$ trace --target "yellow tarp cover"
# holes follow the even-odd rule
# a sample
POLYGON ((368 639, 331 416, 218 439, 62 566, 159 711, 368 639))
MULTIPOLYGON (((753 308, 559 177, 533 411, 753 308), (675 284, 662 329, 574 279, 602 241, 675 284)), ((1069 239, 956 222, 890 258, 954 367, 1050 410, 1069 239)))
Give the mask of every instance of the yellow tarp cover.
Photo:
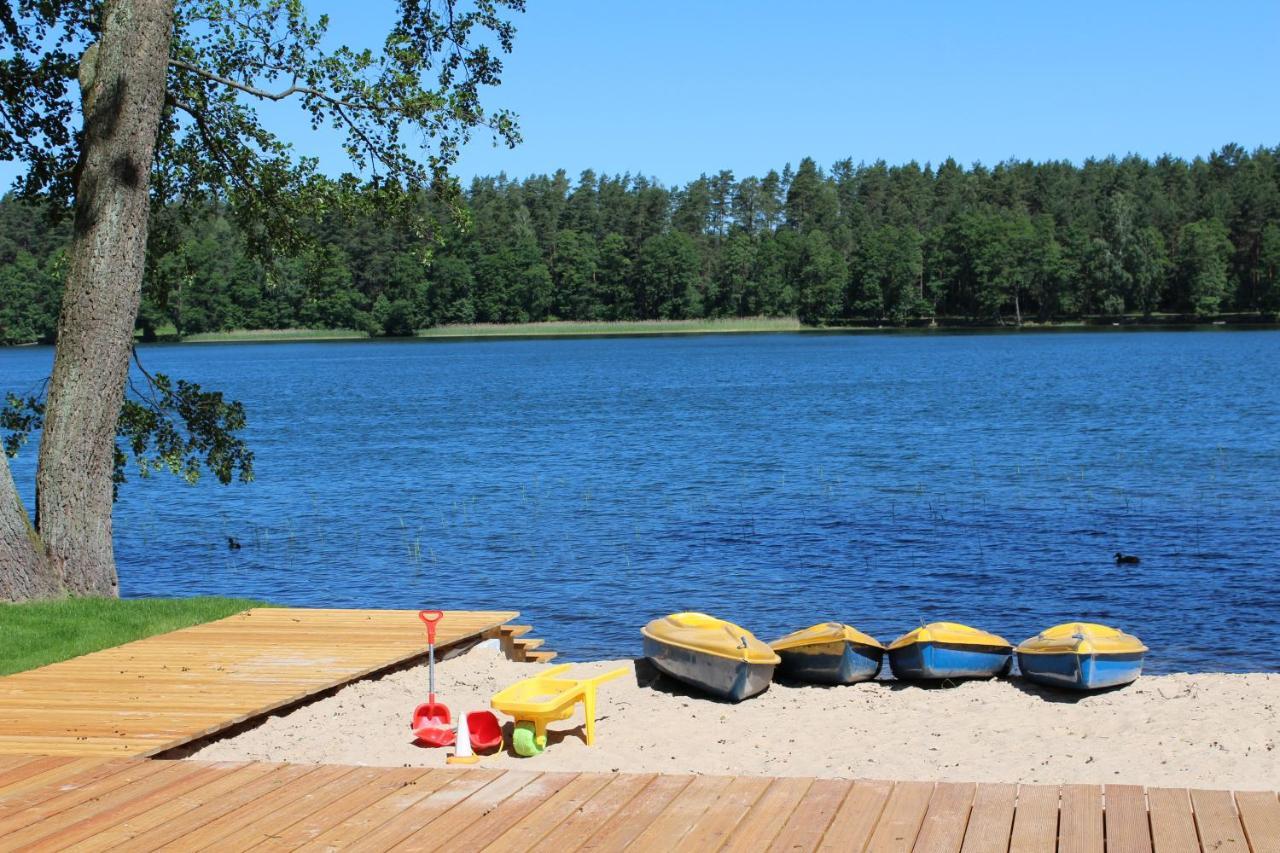
POLYGON ((750 663, 777 664, 781 660, 767 645, 758 639, 749 631, 735 624, 705 614, 693 612, 683 612, 656 619, 644 626, 641 633, 655 640, 689 650, 750 663))
POLYGON ((951 622, 934 622, 913 630, 903 635, 890 644, 889 649, 898 649, 912 644, 933 642, 956 645, 995 646, 1011 646, 1009 642, 1000 636, 965 625, 951 622))
POLYGON ((1025 641, 1017 647, 1019 652, 1025 654, 1059 654, 1064 653, 1087 654, 1116 654, 1146 652, 1147 648, 1138 638, 1111 627, 1094 623, 1073 622, 1054 626, 1025 641))
POLYGON ((776 651, 787 650, 805 646, 847 642, 879 648, 884 648, 879 641, 851 626, 836 622, 825 622, 788 634, 769 645, 776 651))

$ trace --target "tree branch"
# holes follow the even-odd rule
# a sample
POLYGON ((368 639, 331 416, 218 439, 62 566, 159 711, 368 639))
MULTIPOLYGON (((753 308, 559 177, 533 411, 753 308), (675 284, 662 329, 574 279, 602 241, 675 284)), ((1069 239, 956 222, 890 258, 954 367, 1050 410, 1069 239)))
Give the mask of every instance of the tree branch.
MULTIPOLYGON (((409 168, 372 139, 346 111, 390 112, 403 116, 409 115, 402 107, 387 107, 376 104, 359 103, 338 97, 312 87, 294 84, 278 92, 272 92, 219 75, 182 60, 170 58, 169 66, 188 71, 201 77, 255 97, 279 102, 294 95, 308 95, 321 99, 332 107, 334 112, 366 149, 371 169, 376 175, 376 164, 381 163, 391 174, 404 174, 423 181, 429 179, 425 174, 409 168)), ((221 159, 229 161, 206 127, 202 116, 197 109, 170 92, 167 97, 171 103, 189 114, 196 122, 206 144, 221 154, 221 159)), ((244 176, 236 176, 245 184, 244 176)))
POLYGON ((379 109, 376 105, 360 104, 339 98, 321 90, 306 86, 292 85, 287 89, 277 92, 272 92, 222 76, 180 59, 170 58, 169 66, 188 71, 206 79, 259 98, 275 101, 280 101, 297 94, 310 95, 336 106, 362 110, 379 109))
POLYGON ((243 189, 265 201, 266 197, 249 176, 245 174, 236 160, 229 155, 208 127, 203 113, 196 107, 180 98, 172 92, 166 92, 166 101, 191 116, 203 141, 217 159, 223 163, 243 189))

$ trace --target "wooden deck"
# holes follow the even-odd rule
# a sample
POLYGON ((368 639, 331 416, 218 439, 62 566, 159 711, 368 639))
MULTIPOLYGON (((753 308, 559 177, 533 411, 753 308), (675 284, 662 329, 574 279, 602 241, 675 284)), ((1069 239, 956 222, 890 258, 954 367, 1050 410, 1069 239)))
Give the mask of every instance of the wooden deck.
POLYGON ((633 850, 926 851, 930 853, 1033 853, 1054 851, 1128 853, 1277 853, 1280 849, 1280 802, 1274 792, 1243 793, 1122 786, 1035 786, 911 783, 788 778, 549 773, 471 769, 386 768, 0 755, 0 850, 239 850, 426 849, 513 851, 633 850))
MULTIPOLYGON (((264 608, 120 646, 0 679, 0 754, 111 755, 150 755, 196 740, 302 699, 426 654, 425 632, 414 611, 334 610, 264 608)), ((499 626, 519 615, 513 611, 449 611, 439 624, 437 645, 444 646, 486 636, 497 637, 499 626)))

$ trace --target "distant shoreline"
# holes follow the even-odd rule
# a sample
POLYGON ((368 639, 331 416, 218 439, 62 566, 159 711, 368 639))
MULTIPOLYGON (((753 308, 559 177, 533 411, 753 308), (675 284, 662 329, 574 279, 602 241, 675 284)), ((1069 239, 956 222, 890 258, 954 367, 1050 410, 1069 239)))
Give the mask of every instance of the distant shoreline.
POLYGON ((949 318, 916 321, 900 325, 866 323, 814 326, 804 325, 795 318, 740 318, 717 320, 674 320, 599 322, 553 321, 535 323, 447 325, 420 330, 411 338, 374 338, 355 330, 243 330, 195 335, 176 341, 186 343, 218 343, 286 341, 313 342, 352 340, 448 340, 625 337, 694 335, 899 333, 904 332, 1005 332, 1133 330, 1240 328, 1280 328, 1275 318, 1253 315, 1198 319, 1181 315, 1154 315, 1150 317, 1092 318, 1017 325, 949 318))
MULTIPOLYGON (((153 343, 228 343, 309 342, 510 339, 768 334, 817 334, 967 332, 1044 332, 1051 331, 1263 329, 1280 329, 1280 318, 1272 315, 1224 315, 1202 318, 1186 315, 1165 314, 1146 316, 1099 317, 1043 322, 1001 323, 954 318, 921 319, 898 325, 857 322, 817 326, 805 325, 795 318, 741 318, 702 320, 605 321, 550 321, 533 323, 448 325, 419 330, 413 337, 374 337, 365 332, 348 329, 263 329, 200 333, 181 338, 172 329, 162 329, 153 343)), ((7 348, 34 346, 34 342, 11 345, 7 348)))

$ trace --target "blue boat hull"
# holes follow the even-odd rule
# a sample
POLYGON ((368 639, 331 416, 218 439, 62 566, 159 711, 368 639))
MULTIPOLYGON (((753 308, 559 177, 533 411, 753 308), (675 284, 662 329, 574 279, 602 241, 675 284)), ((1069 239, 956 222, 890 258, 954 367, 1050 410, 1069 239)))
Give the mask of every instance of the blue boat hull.
POLYGON ((778 650, 782 671, 789 677, 801 681, 835 684, 851 684, 875 679, 881 669, 884 654, 882 649, 844 641, 839 643, 824 644, 819 651, 778 650), (840 647, 838 651, 834 649, 836 645, 840 647))
POLYGON ((1066 652, 1059 654, 1018 654, 1018 664, 1023 677, 1040 684, 1084 691, 1105 689, 1131 683, 1140 676, 1144 660, 1144 652, 1105 655, 1066 652))
POLYGON ((932 680, 966 678, 981 678, 1007 674, 1012 667, 1012 649, 1008 647, 961 645, 927 642, 912 644, 888 651, 891 670, 896 678, 906 680, 932 680))
POLYGON ((772 681, 775 664, 749 663, 691 650, 658 641, 646 635, 644 639, 644 654, 658 670, 682 682, 715 696, 737 702, 763 692, 772 681))

